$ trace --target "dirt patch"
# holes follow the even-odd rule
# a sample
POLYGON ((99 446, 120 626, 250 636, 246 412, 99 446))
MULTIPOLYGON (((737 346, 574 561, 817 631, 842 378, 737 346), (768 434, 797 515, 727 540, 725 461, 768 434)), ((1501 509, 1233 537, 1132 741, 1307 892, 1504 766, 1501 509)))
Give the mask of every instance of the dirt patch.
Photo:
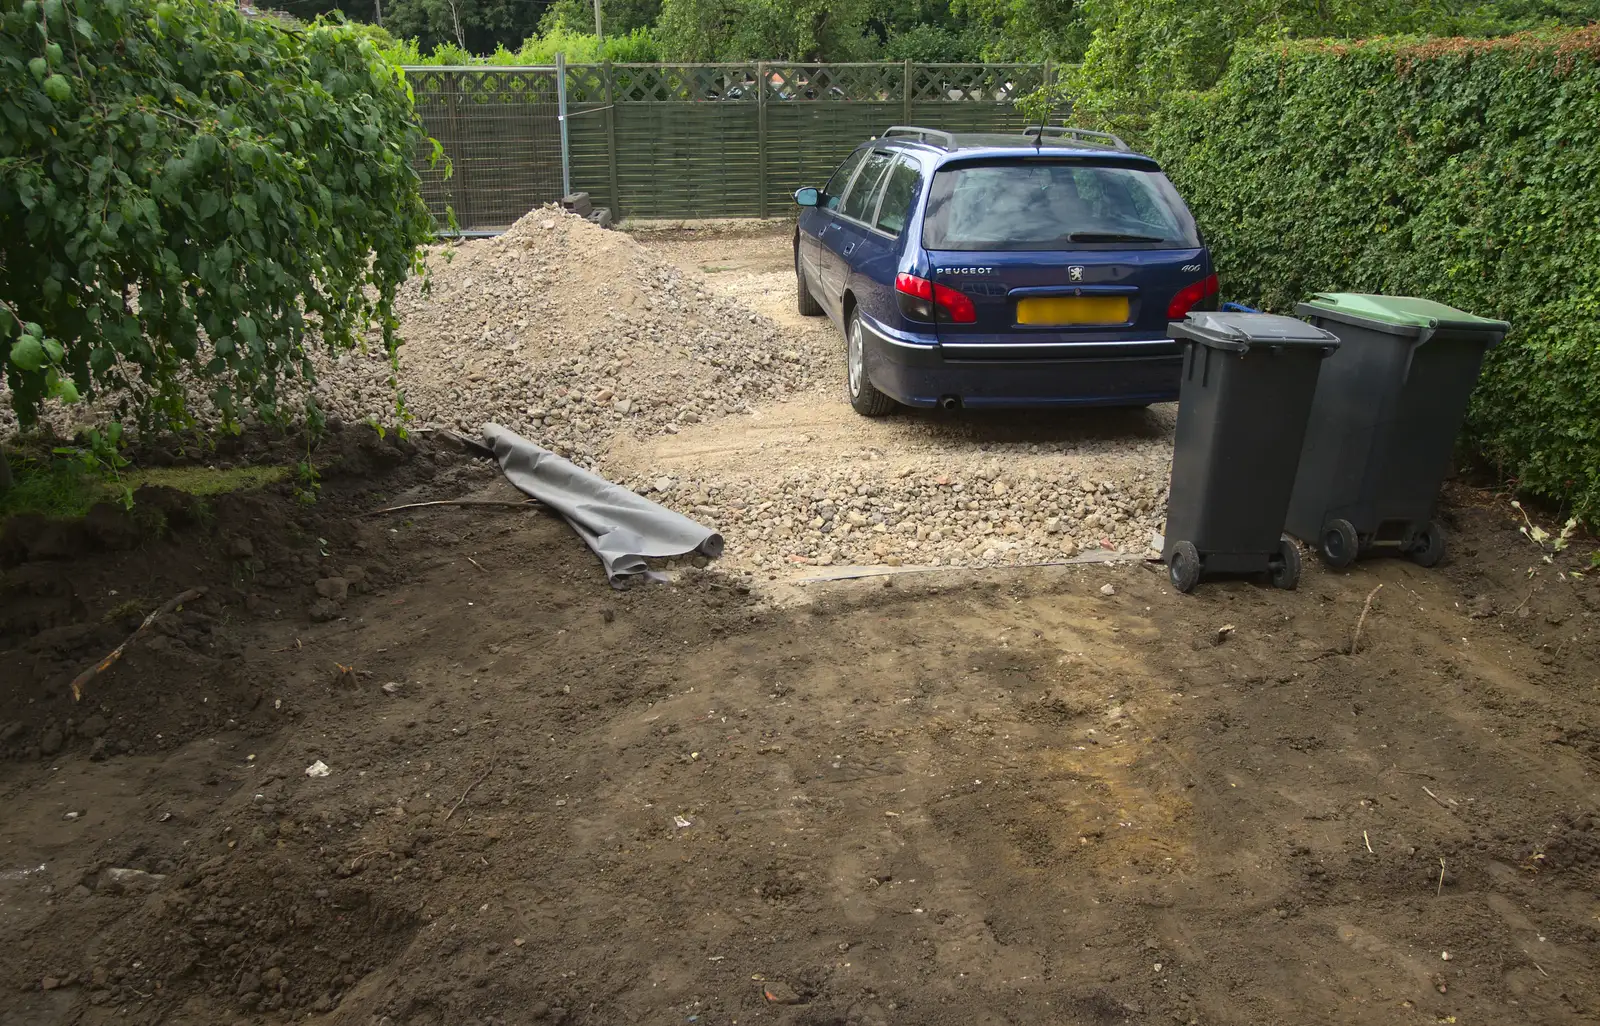
POLYGON ((359 515, 385 501, 492 494, 494 470, 441 447, 394 448, 348 428, 351 474, 330 476, 315 508, 295 502, 287 484, 216 504, 215 519, 131 548, 7 568, 0 623, 21 624, 49 581, 56 639, 44 650, 19 626, 0 633, 7 760, 0 769, 0 1017, 15 1023, 627 1023, 941 1023, 1592 1022, 1600 1011, 1600 942, 1596 583, 1576 551, 1543 565, 1500 502, 1463 491, 1449 504, 1457 556, 1438 573, 1383 559, 1334 575, 1311 569, 1297 593, 1227 581, 1175 596, 1159 570, 1137 565, 941 573, 807 588, 800 603, 778 608, 716 570, 618 594, 566 526, 538 512, 445 509, 378 519, 359 515), (155 601, 202 583, 208 597, 139 643, 74 706, 64 681, 123 635, 103 621, 126 595, 155 601), (1347 649, 1364 598, 1381 582, 1357 655, 1347 649), (40 740, 52 722, 62 742, 47 758, 40 740))
MULTIPOLYGON (((142 486, 132 511, 101 503, 81 520, 13 517, 0 532, 0 677, 35 685, 0 690, 0 757, 42 758, 83 747, 101 757, 172 750, 200 735, 224 728, 259 735, 279 711, 262 707, 272 684, 247 659, 236 626, 259 619, 300 625, 317 605, 319 580, 344 580, 344 599, 382 590, 389 581, 395 525, 348 516, 349 507, 425 481, 450 490, 463 480, 488 481, 496 476, 490 467, 465 463, 441 473, 436 459, 456 464, 455 455, 359 427, 335 430, 315 451, 324 500, 307 505, 287 481, 267 488, 200 498, 170 488, 142 486), (67 683, 129 635, 151 609, 195 587, 206 594, 158 620, 82 703, 73 703, 67 683)), ((303 451, 296 440, 257 438, 258 454, 268 460, 303 451)))

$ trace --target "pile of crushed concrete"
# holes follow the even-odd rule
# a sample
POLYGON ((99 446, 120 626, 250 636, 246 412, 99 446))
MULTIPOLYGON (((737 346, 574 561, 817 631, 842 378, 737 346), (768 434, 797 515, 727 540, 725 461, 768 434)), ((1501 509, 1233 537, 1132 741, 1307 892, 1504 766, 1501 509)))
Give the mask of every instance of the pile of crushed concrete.
MULTIPOLYGON (((622 429, 635 436, 675 432, 682 426, 739 413, 809 386, 818 372, 814 357, 787 344, 775 323, 709 290, 704 281, 654 257, 633 239, 552 207, 533 211, 500 237, 435 248, 429 255, 431 276, 407 282, 396 303, 403 339, 399 384, 415 424, 475 433, 486 422, 495 421, 585 466, 595 467, 608 439, 622 429)), ((392 418, 391 370, 380 352, 348 355, 321 368, 316 393, 324 408, 348 418, 392 418)))

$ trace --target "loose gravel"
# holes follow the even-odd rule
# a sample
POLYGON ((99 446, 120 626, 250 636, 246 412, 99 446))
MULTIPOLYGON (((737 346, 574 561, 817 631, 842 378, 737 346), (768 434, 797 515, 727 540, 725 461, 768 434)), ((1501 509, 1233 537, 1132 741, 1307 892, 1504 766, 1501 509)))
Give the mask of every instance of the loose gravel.
POLYGON ((658 501, 718 526, 729 540, 729 556, 742 567, 770 573, 802 566, 988 566, 1061 561, 1093 551, 1145 552, 1164 514, 1167 479, 1142 472, 1118 479, 1087 473, 1075 458, 1018 446, 992 450, 975 459, 939 459, 918 467, 875 450, 862 451, 844 469, 806 468, 803 460, 774 466, 769 472, 736 477, 703 473, 635 482, 635 487, 658 501), (940 473, 935 465, 961 467, 940 473))
MULTIPOLYGON (((407 282, 396 302, 403 338, 401 384, 407 408, 419 424, 475 432, 493 420, 586 467, 595 468, 609 438, 620 430, 642 435, 677 432, 683 426, 749 412, 757 404, 807 388, 822 368, 786 342, 776 323, 709 289, 703 280, 653 256, 626 235, 600 229, 582 218, 550 207, 527 215, 502 236, 433 251, 431 280, 407 282)), ((385 414, 392 400, 388 363, 374 354, 350 354, 320 372, 316 396, 329 409, 351 418, 385 414)))

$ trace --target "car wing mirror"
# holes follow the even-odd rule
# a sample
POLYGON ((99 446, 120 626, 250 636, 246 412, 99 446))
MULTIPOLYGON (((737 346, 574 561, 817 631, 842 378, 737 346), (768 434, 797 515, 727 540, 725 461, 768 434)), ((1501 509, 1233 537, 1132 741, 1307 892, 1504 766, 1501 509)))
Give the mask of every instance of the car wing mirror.
POLYGON ((802 207, 816 207, 820 205, 820 191, 813 187, 804 187, 795 191, 793 195, 796 203, 802 207))

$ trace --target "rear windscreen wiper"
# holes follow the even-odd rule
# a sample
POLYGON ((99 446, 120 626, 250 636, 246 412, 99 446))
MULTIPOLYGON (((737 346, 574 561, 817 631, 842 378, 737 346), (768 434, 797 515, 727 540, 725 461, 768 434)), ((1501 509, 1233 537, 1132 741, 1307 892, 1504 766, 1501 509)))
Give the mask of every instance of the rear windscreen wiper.
POLYGON ((1137 234, 1084 232, 1086 233, 1073 233, 1069 236, 1069 240, 1075 242, 1162 242, 1162 238, 1137 234))

